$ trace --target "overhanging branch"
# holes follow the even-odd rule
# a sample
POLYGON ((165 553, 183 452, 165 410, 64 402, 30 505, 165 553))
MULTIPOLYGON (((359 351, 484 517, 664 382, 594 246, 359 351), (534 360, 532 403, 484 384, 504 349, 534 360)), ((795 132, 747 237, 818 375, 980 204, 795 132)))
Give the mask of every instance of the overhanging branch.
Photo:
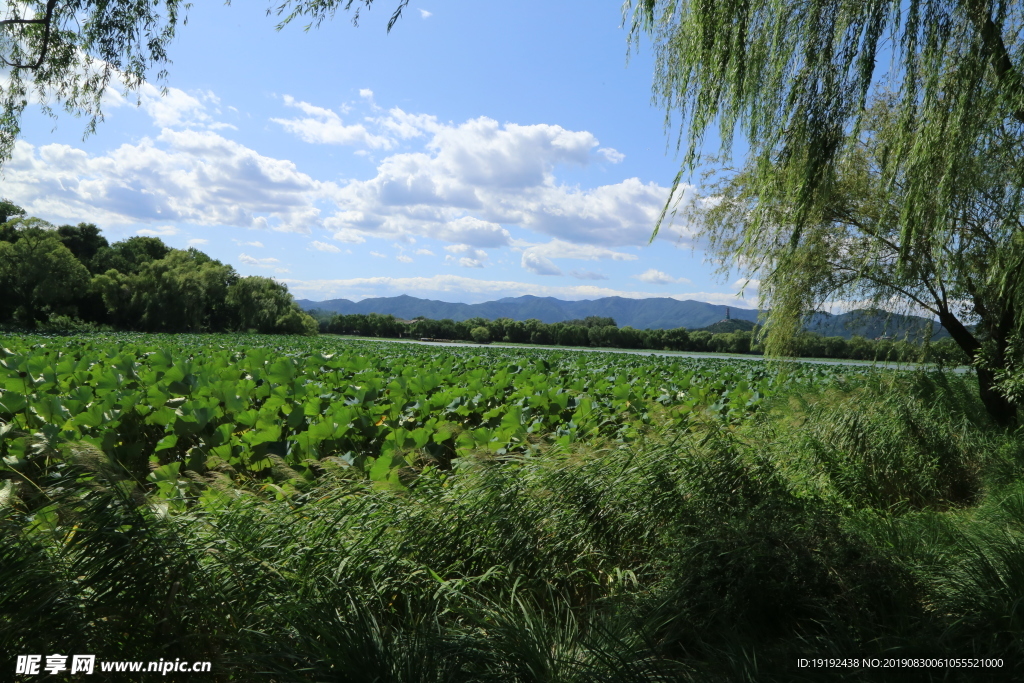
POLYGON ((45 14, 43 18, 29 19, 16 19, 0 20, 0 25, 43 25, 44 31, 39 57, 34 64, 27 64, 13 63, 9 61, 4 57, 0 56, 0 58, 6 66, 17 69, 36 69, 40 67, 44 61, 47 55, 52 27, 52 20, 54 11, 58 0, 48 0, 45 14))

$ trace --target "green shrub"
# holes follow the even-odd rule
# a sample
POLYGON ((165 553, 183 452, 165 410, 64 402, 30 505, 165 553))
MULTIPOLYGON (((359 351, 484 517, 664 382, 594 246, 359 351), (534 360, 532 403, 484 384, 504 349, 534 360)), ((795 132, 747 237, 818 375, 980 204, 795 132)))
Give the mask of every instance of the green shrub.
POLYGON ((912 380, 897 376, 870 382, 848 393, 831 395, 811 406, 796 438, 837 492, 856 506, 886 509, 964 506, 975 502, 981 490, 983 461, 994 443, 986 432, 983 415, 961 380, 935 374, 915 376, 912 380))

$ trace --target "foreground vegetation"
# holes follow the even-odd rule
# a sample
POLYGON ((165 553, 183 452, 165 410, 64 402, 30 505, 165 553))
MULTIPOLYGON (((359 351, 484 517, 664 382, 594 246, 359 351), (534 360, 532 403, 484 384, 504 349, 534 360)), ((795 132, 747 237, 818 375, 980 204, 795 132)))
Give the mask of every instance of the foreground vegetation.
MULTIPOLYGON (((906 680, 1015 680, 1021 678, 1024 581, 1024 446, 1016 435, 992 426, 971 377, 852 369, 771 370, 756 401, 743 363, 691 361, 489 349, 396 350, 389 344, 259 338, 172 339, 140 337, 133 340, 5 339, 3 483, 0 493, 0 645, 8 652, 90 652, 105 660, 210 659, 215 680, 342 681, 426 681, 893 680, 890 669, 798 669, 798 657, 997 658, 1004 666, 989 670, 901 669, 906 680), (319 397, 323 365, 365 363, 349 388, 383 382, 374 396, 337 395, 302 413, 306 432, 338 406, 382 410, 381 438, 365 442, 362 463, 342 450, 265 452, 268 469, 191 465, 189 460, 215 449, 191 423, 206 395, 224 388, 209 372, 251 373, 260 354, 270 404, 279 386, 319 397), (122 397, 131 397, 129 360, 145 386, 168 389, 162 378, 146 379, 165 352, 193 370, 162 399, 175 417, 159 427, 191 440, 187 451, 161 447, 142 478, 117 424, 101 437, 71 416, 55 431, 46 412, 78 395, 84 415, 102 396, 86 399, 69 382, 120 377, 122 397), (491 403, 497 427, 488 441, 463 441, 446 464, 425 445, 407 444, 392 484, 372 471, 405 418, 446 391, 491 403), (568 439, 563 415, 514 441, 500 437, 504 417, 564 394, 578 406, 588 397, 605 417, 568 439), (689 374, 689 385, 655 395, 649 389, 689 374), (435 386, 423 368, 450 368, 435 386), (93 362, 67 369, 78 348, 93 362), (735 400, 744 381, 751 393, 740 407, 735 400), (29 396, 17 412, 5 400, 29 396), (499 382, 502 366, 514 380, 499 382)), ((107 424, 132 412, 124 398, 101 413, 107 424)), ((241 440, 262 428, 239 421, 235 411, 229 432, 241 440)), ((301 430, 278 441, 299 445, 301 430)))

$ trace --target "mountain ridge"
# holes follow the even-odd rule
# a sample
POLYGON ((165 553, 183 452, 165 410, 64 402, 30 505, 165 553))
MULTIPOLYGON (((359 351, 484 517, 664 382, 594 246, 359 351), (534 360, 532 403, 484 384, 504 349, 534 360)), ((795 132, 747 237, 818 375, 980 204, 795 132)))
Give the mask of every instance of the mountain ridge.
MULTIPOLYGON (((640 329, 670 329, 682 327, 691 330, 707 328, 727 318, 757 322, 761 312, 757 310, 690 300, 683 301, 665 297, 638 299, 607 297, 591 300, 569 301, 555 298, 526 295, 473 304, 440 301, 402 295, 394 297, 374 297, 355 302, 345 299, 336 299, 317 302, 306 299, 296 300, 305 311, 322 310, 338 314, 388 314, 406 320, 418 317, 461 321, 476 317, 492 320, 505 317, 517 320, 537 319, 548 324, 595 316, 613 318, 619 326, 640 329)), ((922 317, 887 313, 868 309, 841 314, 815 313, 808 317, 805 329, 827 336, 841 336, 848 339, 856 334, 870 338, 884 336, 902 338, 908 334, 912 337, 923 337, 931 325, 933 340, 949 335, 939 324, 922 317)))
POLYGON ((527 295, 474 304, 453 303, 401 295, 400 296, 371 298, 356 302, 345 299, 339 299, 316 302, 305 299, 296 302, 306 310, 319 309, 341 314, 390 314, 403 319, 411 319, 418 316, 434 319, 449 319, 460 321, 475 317, 494 319, 505 317, 517 320, 537 319, 548 324, 591 316, 612 317, 620 327, 630 326, 639 329, 670 329, 678 327, 697 328, 712 324, 726 317, 726 309, 738 312, 733 316, 757 322, 759 311, 693 301, 681 301, 669 298, 631 299, 620 297, 609 297, 593 300, 568 301, 555 298, 527 295))

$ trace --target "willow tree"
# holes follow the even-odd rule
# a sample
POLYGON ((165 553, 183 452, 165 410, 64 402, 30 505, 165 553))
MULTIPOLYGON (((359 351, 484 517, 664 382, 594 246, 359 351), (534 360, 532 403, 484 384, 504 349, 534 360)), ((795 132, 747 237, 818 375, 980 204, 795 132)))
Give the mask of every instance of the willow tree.
MULTIPOLYGON (((716 256, 740 265, 762 281, 762 306, 770 311, 766 346, 770 353, 785 354, 805 312, 835 298, 860 293, 933 311, 965 351, 985 358, 978 377, 990 413, 1001 422, 1013 422, 1015 410, 994 388, 994 378, 1009 364, 1007 346, 1024 322, 1024 245, 1020 219, 1021 175, 1012 163, 1024 130, 1024 83, 1022 79, 1024 3, 975 0, 720 0, 627 0, 624 7, 635 40, 649 33, 656 50, 655 96, 677 122, 684 161, 675 185, 696 168, 707 132, 717 129, 726 159, 737 134, 750 145, 741 176, 721 201, 737 201, 742 211, 719 210, 694 226, 716 256), (863 227, 841 222, 836 210, 859 200, 863 227), (947 290, 920 302, 908 293, 941 281, 947 290), (871 120, 870 102, 885 99, 885 121, 871 120), (852 268, 836 272, 837 258, 852 268)), ((661 219, 672 219, 681 207, 669 203, 661 219)))
MULTIPOLYGON (((9 157, 19 133, 22 115, 31 100, 37 101, 51 116, 58 108, 87 119, 86 133, 93 131, 102 118, 102 97, 109 86, 129 94, 148 80, 166 81, 170 45, 191 3, 178 0, 23 0, 0 5, 0 163, 9 157)), ((271 0, 267 12, 278 17, 278 29, 299 18, 316 25, 340 11, 352 11, 353 21, 357 23, 361 7, 369 8, 374 0, 282 0, 279 4, 271 0)), ((397 21, 409 0, 397 0, 387 30, 397 21)))
POLYGON ((1010 349, 1021 315, 1014 297, 1005 294, 1024 285, 1024 272, 1019 267, 1022 244, 1021 220, 1024 203, 1024 136, 998 127, 972 157, 973 165, 966 177, 972 185, 960 188, 947 215, 947 229, 929 239, 905 240, 899 223, 908 184, 905 174, 886 179, 880 171, 901 133, 890 101, 883 97, 869 108, 856 142, 845 146, 835 165, 836 177, 828 196, 804 216, 799 242, 792 244, 796 216, 791 203, 760 195, 756 159, 736 173, 724 173, 688 210, 688 219, 705 237, 704 247, 727 264, 738 256, 769 272, 764 295, 780 304, 773 312, 779 324, 788 326, 782 340, 790 339, 803 317, 801 306, 807 301, 844 301, 937 318, 969 357, 982 356, 978 368, 981 396, 992 415, 1002 422, 1012 422, 1016 408, 998 389, 1000 375, 993 366, 1005 368, 1012 359, 1010 349))

